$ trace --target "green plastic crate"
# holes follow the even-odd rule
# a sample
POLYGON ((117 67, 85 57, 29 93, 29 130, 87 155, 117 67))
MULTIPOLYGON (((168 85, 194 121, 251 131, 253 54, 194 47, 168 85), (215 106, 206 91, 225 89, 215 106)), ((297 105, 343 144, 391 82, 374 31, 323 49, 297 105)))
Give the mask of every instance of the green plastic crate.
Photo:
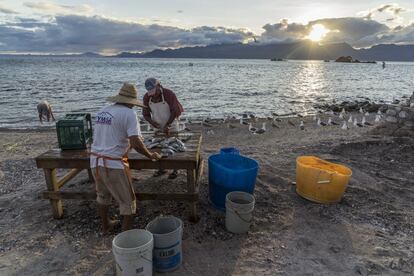
POLYGON ((59 146, 62 150, 79 149, 86 149, 88 142, 92 141, 93 133, 92 129, 91 114, 89 113, 80 113, 76 114, 75 113, 71 114, 67 114, 62 120, 57 121, 56 126, 58 140, 59 146))

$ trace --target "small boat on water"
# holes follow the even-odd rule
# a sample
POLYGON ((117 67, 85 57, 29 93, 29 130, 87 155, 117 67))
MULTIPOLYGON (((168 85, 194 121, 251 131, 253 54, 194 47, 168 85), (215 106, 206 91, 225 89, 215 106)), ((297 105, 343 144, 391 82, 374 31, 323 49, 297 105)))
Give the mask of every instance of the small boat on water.
POLYGON ((287 61, 285 59, 279 58, 272 58, 271 61, 287 61))
POLYGON ((190 62, 188 65, 189 66, 193 66, 193 63, 190 62))

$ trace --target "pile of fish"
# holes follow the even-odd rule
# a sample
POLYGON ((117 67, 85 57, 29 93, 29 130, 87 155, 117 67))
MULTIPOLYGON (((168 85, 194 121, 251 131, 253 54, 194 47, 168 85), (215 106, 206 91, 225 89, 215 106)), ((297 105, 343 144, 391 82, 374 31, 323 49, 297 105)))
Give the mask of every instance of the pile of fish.
POLYGON ((185 152, 186 148, 184 142, 179 139, 175 137, 164 138, 158 137, 149 137, 144 140, 144 143, 148 149, 160 148, 161 150, 161 156, 164 157, 172 156, 173 155, 177 152, 185 152))

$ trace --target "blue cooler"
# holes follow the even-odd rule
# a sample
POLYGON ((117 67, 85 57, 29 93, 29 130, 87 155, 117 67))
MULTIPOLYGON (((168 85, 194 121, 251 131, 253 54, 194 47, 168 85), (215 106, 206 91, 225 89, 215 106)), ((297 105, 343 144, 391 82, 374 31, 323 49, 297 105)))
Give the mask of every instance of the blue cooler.
POLYGON ((254 160, 233 152, 231 154, 221 152, 221 153, 210 156, 208 160, 209 168, 209 202, 216 208, 225 211, 225 198, 228 193, 234 191, 244 191, 253 194, 258 170, 258 163, 254 160))

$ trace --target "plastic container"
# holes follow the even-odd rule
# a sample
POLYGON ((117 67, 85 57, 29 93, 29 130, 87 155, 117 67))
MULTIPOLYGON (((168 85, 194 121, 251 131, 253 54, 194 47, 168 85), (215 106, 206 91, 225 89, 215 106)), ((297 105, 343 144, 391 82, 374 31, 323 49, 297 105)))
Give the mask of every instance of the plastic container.
POLYGON ((239 155, 240 153, 238 149, 234 147, 229 147, 227 148, 221 148, 220 150, 220 154, 235 154, 239 155))
POLYGON ((302 156, 297 158, 296 165, 296 190, 299 195, 309 200, 319 203, 335 203, 340 201, 345 191, 350 178, 352 175, 352 170, 345 166, 326 161, 314 156, 302 156))
POLYGON ((161 272, 167 272, 175 270, 179 268, 182 262, 182 246, 183 224, 181 220, 173 216, 160 216, 149 223, 146 227, 147 230, 153 234, 155 243, 153 254, 153 265, 156 271, 161 272))
POLYGON ((231 232, 237 234, 245 233, 249 230, 253 216, 253 212, 255 203, 255 197, 249 193, 236 191, 235 192, 231 192, 226 195, 226 214, 225 221, 226 229, 231 232))
POLYGON ((78 149, 86 149, 88 140, 89 139, 91 140, 93 136, 92 127, 91 117, 90 113, 81 113, 77 114, 68 114, 61 120, 57 121, 56 126, 59 147, 63 150, 78 149))
POLYGON ((216 208, 223 211, 225 210, 225 198, 228 193, 234 191, 242 191, 253 194, 255 186, 258 169, 258 163, 254 160, 241 155, 231 154, 217 154, 209 157, 208 161, 209 167, 209 202, 216 208))
POLYGON ((132 229, 121 233, 116 236, 115 237, 112 242, 112 250, 115 258, 116 266, 116 275, 128 276, 131 275, 140 275, 151 276, 153 272, 153 266, 152 261, 154 241, 153 236, 150 232, 142 229, 132 229))

